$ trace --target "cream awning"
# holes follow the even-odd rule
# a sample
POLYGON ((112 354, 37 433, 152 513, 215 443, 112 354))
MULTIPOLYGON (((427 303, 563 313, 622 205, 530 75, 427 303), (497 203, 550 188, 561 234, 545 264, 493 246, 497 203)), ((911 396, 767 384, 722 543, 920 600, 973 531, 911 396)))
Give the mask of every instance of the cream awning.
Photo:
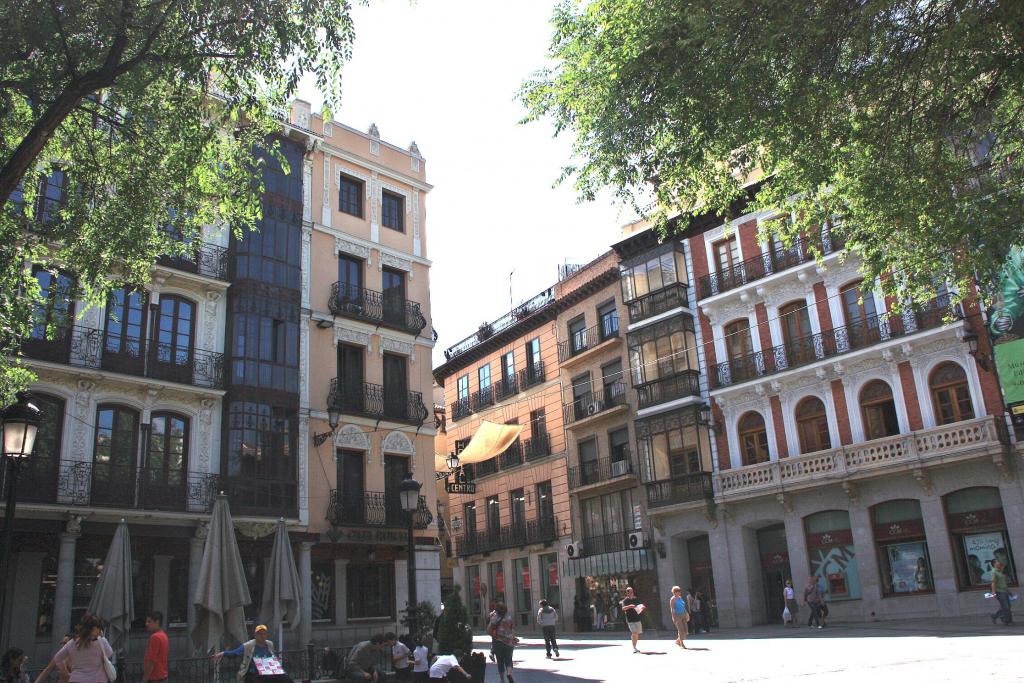
POLYGON ((460 465, 472 464, 484 461, 497 456, 508 448, 519 436, 523 429, 523 425, 513 425, 498 424, 487 421, 482 421, 480 426, 465 449, 459 455, 460 465))

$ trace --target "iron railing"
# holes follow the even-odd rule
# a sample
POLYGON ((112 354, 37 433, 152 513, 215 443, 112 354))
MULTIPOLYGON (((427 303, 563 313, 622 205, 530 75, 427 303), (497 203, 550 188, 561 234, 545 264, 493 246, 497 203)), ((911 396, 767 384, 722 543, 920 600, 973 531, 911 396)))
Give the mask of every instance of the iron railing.
POLYGON ((959 316, 960 312, 951 308, 948 296, 944 295, 913 309, 909 309, 900 314, 891 313, 868 316, 854 323, 797 339, 768 349, 736 358, 711 366, 709 376, 712 389, 725 387, 813 363, 817 361, 841 355, 887 341, 942 326, 949 315, 959 316))
POLYGON ((221 480, 233 514, 249 516, 294 518, 298 516, 298 487, 296 482, 281 478, 260 477, 240 475, 226 477, 221 480))
POLYGON ((658 507, 713 498, 713 493, 711 473, 705 472, 698 472, 658 481, 646 483, 648 503, 649 507, 658 507))
POLYGON ((632 459, 628 448, 619 448, 614 458, 600 458, 588 461, 581 461, 578 466, 570 467, 568 471, 569 488, 574 489, 593 484, 599 483, 634 474, 632 459))
POLYGON ((513 396, 519 392, 517 376, 514 372, 512 374, 500 379, 493 384, 493 389, 496 400, 500 401, 513 396))
POLYGON ((636 386, 638 398, 638 407, 642 409, 654 405, 681 398, 700 395, 699 374, 696 370, 688 370, 677 374, 656 379, 636 386))
POLYGON ((94 369, 98 369, 213 389, 223 389, 225 382, 225 367, 224 354, 191 347, 184 347, 169 343, 154 342, 143 338, 126 338, 110 335, 102 330, 74 325, 54 329, 51 338, 24 340, 21 346, 24 355, 35 359, 94 369))
POLYGON ((558 354, 560 362, 565 362, 611 339, 619 338, 618 317, 612 317, 588 328, 571 333, 570 339, 558 343, 558 354))
POLYGON ((511 310, 493 322, 486 323, 480 327, 478 331, 446 349, 444 353, 447 362, 508 328, 525 319, 554 302, 554 288, 549 288, 511 310))
POLYGON ((820 240, 815 244, 804 238, 798 238, 791 247, 778 247, 715 273, 702 276, 698 279, 699 295, 701 299, 732 290, 770 275, 781 272, 814 259, 812 243, 823 256, 844 249, 844 242, 826 230, 821 233, 820 240))
POLYGON ((626 404, 626 384, 621 380, 605 386, 596 396, 592 392, 576 398, 572 403, 563 405, 563 417, 565 424, 569 425, 626 404))
POLYGON ((495 404, 495 393, 494 386, 491 385, 475 392, 471 396, 471 409, 475 412, 482 410, 495 404))
POLYGON ((557 520, 550 514, 544 517, 518 524, 509 525, 494 529, 467 532, 457 538, 456 551, 457 556, 464 556, 510 548, 522 547, 533 544, 554 542, 558 537, 557 520))
POLYGON ((453 403, 452 410, 452 420, 458 420, 468 416, 472 413, 471 404, 471 400, 470 396, 465 398, 458 399, 453 403))
POLYGON ((546 431, 542 431, 536 430, 531 437, 523 440, 523 451, 527 461, 537 460, 546 457, 551 454, 550 440, 546 431))
POLYGON ((349 385, 334 377, 330 382, 328 405, 348 415, 358 415, 414 424, 422 423, 428 418, 429 413, 422 399, 422 393, 413 391, 397 392, 386 391, 383 386, 364 382, 349 385))
POLYGON ((167 256, 162 256, 156 261, 161 265, 185 272, 197 274, 216 279, 228 281, 228 252, 227 248, 204 242, 195 249, 191 258, 185 255, 167 256))
POLYGON ((509 469, 523 464, 524 460, 523 447, 522 443, 517 439, 503 452, 498 456, 499 466, 501 470, 509 469))
POLYGON ((629 314, 630 322, 638 322, 680 307, 688 307, 688 284, 678 282, 644 295, 636 299, 626 302, 629 314))
POLYGON ((546 457, 551 454, 550 441, 548 434, 544 431, 537 431, 529 438, 514 442, 510 447, 497 456, 472 465, 473 469, 472 473, 474 477, 482 477, 521 466, 525 462, 529 462, 546 457))
POLYGON ((541 361, 528 366, 520 371, 519 376, 519 380, 520 392, 528 388, 537 384, 542 383, 545 379, 545 364, 541 361))
POLYGON ((580 542, 582 551, 577 557, 585 557, 599 555, 606 553, 623 551, 629 549, 628 537, 630 532, 626 531, 621 531, 603 535, 587 537, 583 537, 580 542))
MULTIPOLYGON (((391 494, 366 491, 351 495, 347 495, 336 489, 331 489, 326 519, 334 526, 381 527, 406 528, 409 520, 401 504, 401 499, 398 493, 391 494)), ((425 530, 433 519, 424 496, 420 496, 414 519, 414 528, 425 530)))
POLYGON ((419 304, 391 294, 363 288, 339 281, 332 284, 328 305, 331 312, 336 315, 361 320, 417 335, 426 327, 427 322, 419 304))
MULTIPOLYGON (((50 461, 29 461, 19 464, 18 501, 23 502, 147 510, 204 512, 210 509, 218 489, 219 478, 216 474, 148 467, 139 468, 94 462, 59 463, 55 467, 50 461)), ((0 481, 4 485, 0 498, 6 495, 5 474, 0 473, 0 481)))

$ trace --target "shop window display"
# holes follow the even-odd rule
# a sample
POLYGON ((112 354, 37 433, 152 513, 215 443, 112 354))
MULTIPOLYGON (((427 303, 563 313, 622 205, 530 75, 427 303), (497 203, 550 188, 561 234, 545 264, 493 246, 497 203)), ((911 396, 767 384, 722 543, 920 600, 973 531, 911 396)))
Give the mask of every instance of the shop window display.
POLYGON ((927 544, 919 500, 896 500, 879 504, 872 508, 872 518, 884 596, 935 592, 927 544))
POLYGON ((824 580, 829 600, 857 599, 861 597, 855 550, 848 512, 837 510, 821 512, 807 516, 804 520, 810 573, 819 577, 819 585, 824 580))
POLYGON ((992 564, 997 560, 1002 563, 1009 583, 1017 584, 1017 577, 1009 542, 999 489, 993 487, 974 487, 950 493, 943 499, 948 529, 952 537, 959 589, 966 590, 991 586, 992 564))

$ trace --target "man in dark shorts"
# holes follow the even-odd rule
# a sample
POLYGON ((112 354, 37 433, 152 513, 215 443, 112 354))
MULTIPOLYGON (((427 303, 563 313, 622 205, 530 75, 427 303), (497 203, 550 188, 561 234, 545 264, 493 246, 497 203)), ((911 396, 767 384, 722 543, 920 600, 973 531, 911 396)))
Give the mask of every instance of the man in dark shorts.
POLYGON ((632 587, 627 587, 625 591, 626 597, 621 601, 621 605, 627 626, 629 628, 634 654, 639 652, 637 646, 639 637, 643 630, 642 625, 642 613, 644 606, 636 597, 632 587))

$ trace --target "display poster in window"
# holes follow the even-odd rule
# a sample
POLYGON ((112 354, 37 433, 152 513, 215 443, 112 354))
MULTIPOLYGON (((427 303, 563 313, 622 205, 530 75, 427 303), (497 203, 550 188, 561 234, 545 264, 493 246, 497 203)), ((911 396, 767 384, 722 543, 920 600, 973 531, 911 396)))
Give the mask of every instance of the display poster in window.
POLYGON ((524 566, 522 570, 522 582, 524 590, 531 590, 531 579, 530 572, 529 568, 524 566))
POLYGON ((505 590, 505 583, 503 571, 498 571, 495 576, 495 588, 496 594, 504 594, 505 590))
POLYGON ((812 534, 808 535, 808 554, 811 573, 819 578, 819 585, 825 585, 829 600, 859 599, 861 597, 855 551, 850 530, 837 530, 839 531, 812 534))
POLYGON ((1017 340, 994 344, 994 352, 1001 385, 1008 405, 1015 405, 1024 401, 1024 339, 1015 339, 1017 340))
POLYGON ((887 558, 890 573, 891 589, 893 593, 909 593, 932 590, 932 581, 928 564, 926 546, 925 542, 907 542, 883 546, 887 558))
POLYGON ((548 575, 549 585, 553 587, 558 586, 558 567, 557 562, 551 562, 548 567, 548 575))
POLYGON ((1000 560, 1004 567, 1008 567, 1008 555, 1006 551, 1004 537, 1001 532, 983 533, 971 534, 962 536, 963 546, 968 572, 968 577, 971 585, 982 586, 990 584, 992 580, 993 561, 1000 560))
POLYGON ((633 526, 634 530, 642 529, 643 523, 642 525, 643 519, 642 510, 640 504, 634 505, 632 510, 633 514, 633 526))

